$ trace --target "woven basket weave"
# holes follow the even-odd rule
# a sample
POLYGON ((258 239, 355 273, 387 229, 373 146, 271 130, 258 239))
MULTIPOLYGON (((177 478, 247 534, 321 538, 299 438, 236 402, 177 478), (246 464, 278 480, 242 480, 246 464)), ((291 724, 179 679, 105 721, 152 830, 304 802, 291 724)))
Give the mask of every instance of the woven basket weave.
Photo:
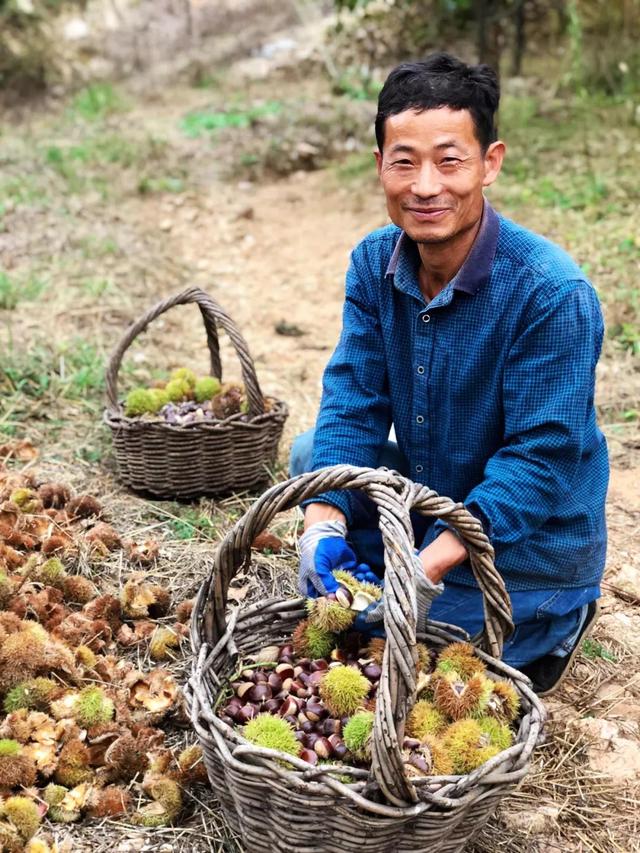
MULTIPOLYGON (((192 620, 193 670, 185 692, 213 790, 232 829, 239 835, 247 853, 362 853, 369 850, 378 853, 457 853, 489 818, 501 797, 514 789, 526 773, 546 714, 525 676, 499 661, 504 638, 512 629, 510 601, 493 561, 493 550, 478 521, 464 507, 390 471, 337 466, 306 474, 269 488, 230 531, 217 550, 211 576, 200 590, 192 620), (249 562, 251 543, 276 515, 328 490, 349 488, 365 491, 378 507, 385 552, 385 627, 387 639, 375 710, 371 769, 310 765, 295 757, 252 745, 214 713, 219 695, 242 660, 264 646, 287 643, 295 626, 305 615, 304 600, 270 600, 226 613, 228 587, 238 569, 249 562), (409 509, 445 519, 460 534, 469 550, 472 569, 484 596, 485 629, 477 650, 492 678, 510 677, 520 695, 523 714, 513 745, 468 775, 409 779, 405 774, 401 751, 406 718, 416 698, 416 603, 412 564, 413 546, 409 509), (354 783, 339 781, 347 771, 354 783)), ((461 629, 433 622, 418 639, 437 649, 461 638, 461 629)))
POLYGON ((103 419, 111 429, 120 478, 132 489, 159 497, 192 498, 204 495, 217 495, 254 488, 266 482, 276 458, 278 445, 288 412, 286 403, 267 397, 269 411, 265 412, 265 403, 246 342, 233 322, 220 305, 201 289, 193 287, 159 302, 129 327, 111 355, 106 373, 107 402, 103 419), (202 314, 210 356, 211 375, 222 380, 217 325, 227 332, 239 358, 249 407, 248 415, 236 414, 222 420, 178 426, 164 422, 126 417, 118 400, 117 379, 123 355, 134 340, 156 318, 174 306, 196 302, 202 314))

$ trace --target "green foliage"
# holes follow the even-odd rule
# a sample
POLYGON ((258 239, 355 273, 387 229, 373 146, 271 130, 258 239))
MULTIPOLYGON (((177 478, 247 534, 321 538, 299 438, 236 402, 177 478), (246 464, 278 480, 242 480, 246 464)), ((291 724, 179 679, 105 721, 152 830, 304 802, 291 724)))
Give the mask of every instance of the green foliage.
POLYGON ((74 98, 71 105, 71 109, 74 114, 88 121, 97 121, 113 113, 124 110, 124 103, 121 97, 110 83, 94 83, 81 90, 74 98))
POLYGON ((40 279, 32 275, 30 275, 25 278, 17 278, 11 277, 4 272, 0 271, 0 309, 9 310, 15 309, 20 302, 37 300, 45 288, 45 283, 40 279))
POLYGON ((198 111, 187 114, 180 122, 180 128, 187 137, 197 138, 211 132, 229 128, 248 128, 254 120, 265 116, 278 114, 283 106, 280 101, 268 101, 266 103, 234 111, 222 112, 208 112, 198 111))
POLYGON ((590 660, 600 659, 615 663, 617 659, 615 655, 599 642, 590 638, 583 641, 581 649, 583 654, 590 660))
POLYGON ((170 523, 173 536, 177 539, 185 540, 202 537, 210 539, 214 537, 215 533, 215 525, 209 516, 203 512, 197 509, 187 508, 182 512, 180 516, 172 519, 170 523))

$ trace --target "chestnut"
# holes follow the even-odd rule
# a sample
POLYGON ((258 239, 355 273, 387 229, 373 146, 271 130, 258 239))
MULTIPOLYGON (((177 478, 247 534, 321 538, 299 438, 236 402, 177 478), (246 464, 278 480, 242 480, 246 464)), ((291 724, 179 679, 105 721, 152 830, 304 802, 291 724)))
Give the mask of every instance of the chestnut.
POLYGON ((300 742, 304 742, 305 737, 305 733, 303 731, 297 730, 294 733, 296 740, 300 742))
POLYGON ((334 747, 334 755, 338 760, 342 760, 348 755, 348 750, 345 744, 342 742, 334 747))
POLYGON ((417 752, 412 752, 407 762, 426 775, 431 774, 432 768, 421 753, 417 752))
POLYGON ((283 656, 279 658, 279 662, 281 663, 285 663, 292 666, 294 665, 294 658, 291 656, 283 656))
POLYGON ((220 720, 226 724, 226 725, 233 726, 235 721, 232 717, 228 715, 223 713, 220 717, 220 720))
POLYGON ((325 759, 329 758, 333 753, 333 747, 328 739, 322 736, 317 738, 313 746, 314 750, 320 758, 325 759))
POLYGON ((343 743, 342 739, 336 734, 332 734, 327 738, 331 746, 334 751, 343 743))
POLYGON ((261 703, 272 698, 273 694, 271 688, 267 683, 259 682, 253 686, 252 690, 249 691, 248 697, 251 702, 261 703))
POLYGON ((329 737, 332 735, 337 735, 341 734, 342 729, 342 725, 340 720, 333 718, 326 718, 323 723, 323 734, 329 737))
POLYGON ((301 725, 307 722, 315 722, 309 718, 305 713, 304 711, 300 711, 297 716, 298 721, 299 725, 301 725))
POLYGON ((279 658, 281 661, 283 657, 287 657, 292 658, 294 654, 293 644, 286 644, 279 648, 280 650, 279 658))
POLYGON ((319 759, 317 753, 311 749, 305 748, 300 751, 299 757, 304 761, 312 765, 316 765, 319 759))
POLYGON ((277 714, 282 704, 282 700, 276 698, 272 698, 267 700, 264 704, 264 709, 269 713, 273 714, 277 714))
POLYGON ((422 742, 418 739, 405 736, 403 740, 403 748, 409 750, 414 750, 419 748, 422 742))
POLYGON ((314 732, 315 728, 314 724, 310 720, 306 720, 306 721, 300 724, 301 731, 305 734, 310 734, 314 732))
POLYGON ((257 683, 263 683, 268 681, 268 675, 263 670, 259 670, 255 672, 254 681, 257 683))
POLYGON ((279 712, 283 717, 287 717, 291 716, 295 718, 299 712, 300 704, 294 697, 290 696, 285 698, 280 708, 279 712))
POLYGON ((311 687, 319 686, 323 679, 325 675, 325 671, 321 670, 314 671, 309 677, 309 683, 311 687))
POLYGON ((282 685, 282 692, 287 693, 289 692, 294 679, 292 678, 287 678, 283 680, 282 685))
POLYGON ((305 733, 305 737, 304 742, 307 748, 313 749, 315 744, 320 737, 316 733, 310 732, 312 733, 305 733))
POLYGON ((327 661, 323 659, 315 659, 311 661, 310 668, 311 673, 319 671, 325 671, 330 667, 327 661))
POLYGON ((248 694, 254 689, 255 685, 253 682, 246 681, 239 684, 236 690, 236 694, 239 699, 244 700, 248 699, 248 694))
POLYGON ((287 715, 283 717, 294 729, 295 729, 297 725, 297 717, 292 715, 287 715))
POLYGON ((257 715, 258 711, 255 705, 248 703, 241 707, 235 716, 236 721, 240 723, 246 723, 253 719, 257 715))
POLYGON ((308 671, 308 670, 310 666, 311 662, 310 658, 306 657, 304 658, 300 658, 297 663, 299 667, 301 667, 303 671, 308 671))
POLYGON ((294 675, 294 668, 291 664, 287 663, 280 663, 275 669, 274 673, 278 675, 283 681, 283 682, 288 679, 293 679, 294 675))
POLYGON ((273 694, 277 694, 282 688, 283 680, 277 673, 273 672, 268 675, 267 684, 271 687, 273 694))
POLYGON ((335 592, 335 596, 336 600, 340 605, 346 609, 348 609, 351 607, 353 600, 353 595, 347 588, 343 586, 339 586, 335 592))
POLYGON ((255 670, 249 669, 245 669, 241 671, 241 678, 245 681, 250 681, 255 682, 257 673, 255 670))
POLYGON ((302 671, 296 676, 296 680, 298 681, 306 687, 310 687, 311 676, 306 672, 302 671))
POLYGON ((308 719, 315 723, 327 716, 328 712, 324 705, 312 698, 307 702, 305 711, 308 719))
POLYGON ((382 670, 378 664, 374 663, 370 663, 365 666, 362 669, 363 674, 372 682, 377 681, 381 678, 382 670))

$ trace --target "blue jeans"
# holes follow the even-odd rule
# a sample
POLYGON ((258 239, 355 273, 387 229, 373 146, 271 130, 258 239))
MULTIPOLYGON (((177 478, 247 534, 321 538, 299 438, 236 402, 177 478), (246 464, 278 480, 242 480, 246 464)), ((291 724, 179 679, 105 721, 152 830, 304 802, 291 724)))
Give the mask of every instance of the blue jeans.
MULTIPOLYGON (((519 668, 547 654, 563 657, 570 653, 575 645, 587 612, 587 605, 601 594, 598 586, 578 588, 510 591, 515 631, 504 645, 503 660, 510 665, 519 668)), ((449 584, 445 577, 443 593, 434 600, 430 612, 431 619, 456 625, 467 631, 472 638, 481 631, 484 623, 482 595, 477 585, 449 584)), ((352 492, 352 519, 348 538, 360 561, 369 564, 381 577, 384 569, 382 539, 378 526, 377 511, 368 497, 358 492, 352 492)), ((295 476, 312 469, 313 429, 297 437, 294 442, 290 458, 290 475, 295 476)), ((407 476, 409 466, 395 443, 390 441, 384 447, 378 460, 378 466, 396 470, 407 476)), ((431 520, 417 514, 411 514, 416 547, 420 550, 431 541, 431 520)))

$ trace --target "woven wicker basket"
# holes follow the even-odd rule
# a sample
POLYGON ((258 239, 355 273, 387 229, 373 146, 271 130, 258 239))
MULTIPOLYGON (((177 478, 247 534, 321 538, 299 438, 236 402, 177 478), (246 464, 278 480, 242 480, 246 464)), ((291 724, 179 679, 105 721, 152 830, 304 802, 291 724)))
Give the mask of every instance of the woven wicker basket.
MULTIPOLYGON (((217 549, 212 575, 199 592, 192 623, 193 669, 186 691, 192 722, 202 745, 208 774, 229 825, 241 837, 246 853, 362 853, 369 850, 378 853, 457 853, 489 818, 501 797, 515 788, 527 772, 532 751, 540 735, 545 713, 524 675, 500 662, 503 639, 512 628, 510 603, 502 580, 494 566, 492 549, 478 521, 463 507, 390 471, 337 466, 293 478, 270 488, 232 529, 217 549), (385 551, 385 625, 387 640, 376 703, 371 770, 316 765, 248 743, 239 733, 215 716, 217 697, 241 661, 264 646, 287 642, 297 622, 305 616, 304 600, 269 600, 226 614, 228 586, 239 568, 249 562, 251 542, 277 514, 329 489, 362 489, 378 506, 385 551), (468 775, 411 779, 405 775, 401 752, 406 717, 416 698, 416 667, 415 592, 411 562, 413 548, 409 509, 446 519, 468 545, 473 572, 484 594, 485 628, 478 651, 492 677, 511 677, 521 698, 524 713, 513 745, 468 775), (346 784, 339 779, 347 772, 356 781, 346 784)), ((461 638, 460 629, 433 622, 419 639, 436 648, 461 638)))
POLYGON ((121 480, 132 489, 158 497, 193 498, 204 495, 217 495, 254 488, 266 482, 276 458, 278 445, 288 412, 286 403, 267 397, 269 411, 265 412, 265 403, 246 342, 231 319, 217 303, 201 289, 193 287, 159 302, 129 327, 110 357, 106 375, 107 401, 104 418, 112 432, 115 453, 121 480), (222 420, 178 426, 163 422, 126 417, 118 400, 117 379, 123 355, 134 340, 156 318, 174 306, 196 302, 202 314, 210 356, 211 374, 221 380, 222 375, 217 328, 218 324, 226 331, 239 357, 249 407, 248 416, 236 414, 222 420))

